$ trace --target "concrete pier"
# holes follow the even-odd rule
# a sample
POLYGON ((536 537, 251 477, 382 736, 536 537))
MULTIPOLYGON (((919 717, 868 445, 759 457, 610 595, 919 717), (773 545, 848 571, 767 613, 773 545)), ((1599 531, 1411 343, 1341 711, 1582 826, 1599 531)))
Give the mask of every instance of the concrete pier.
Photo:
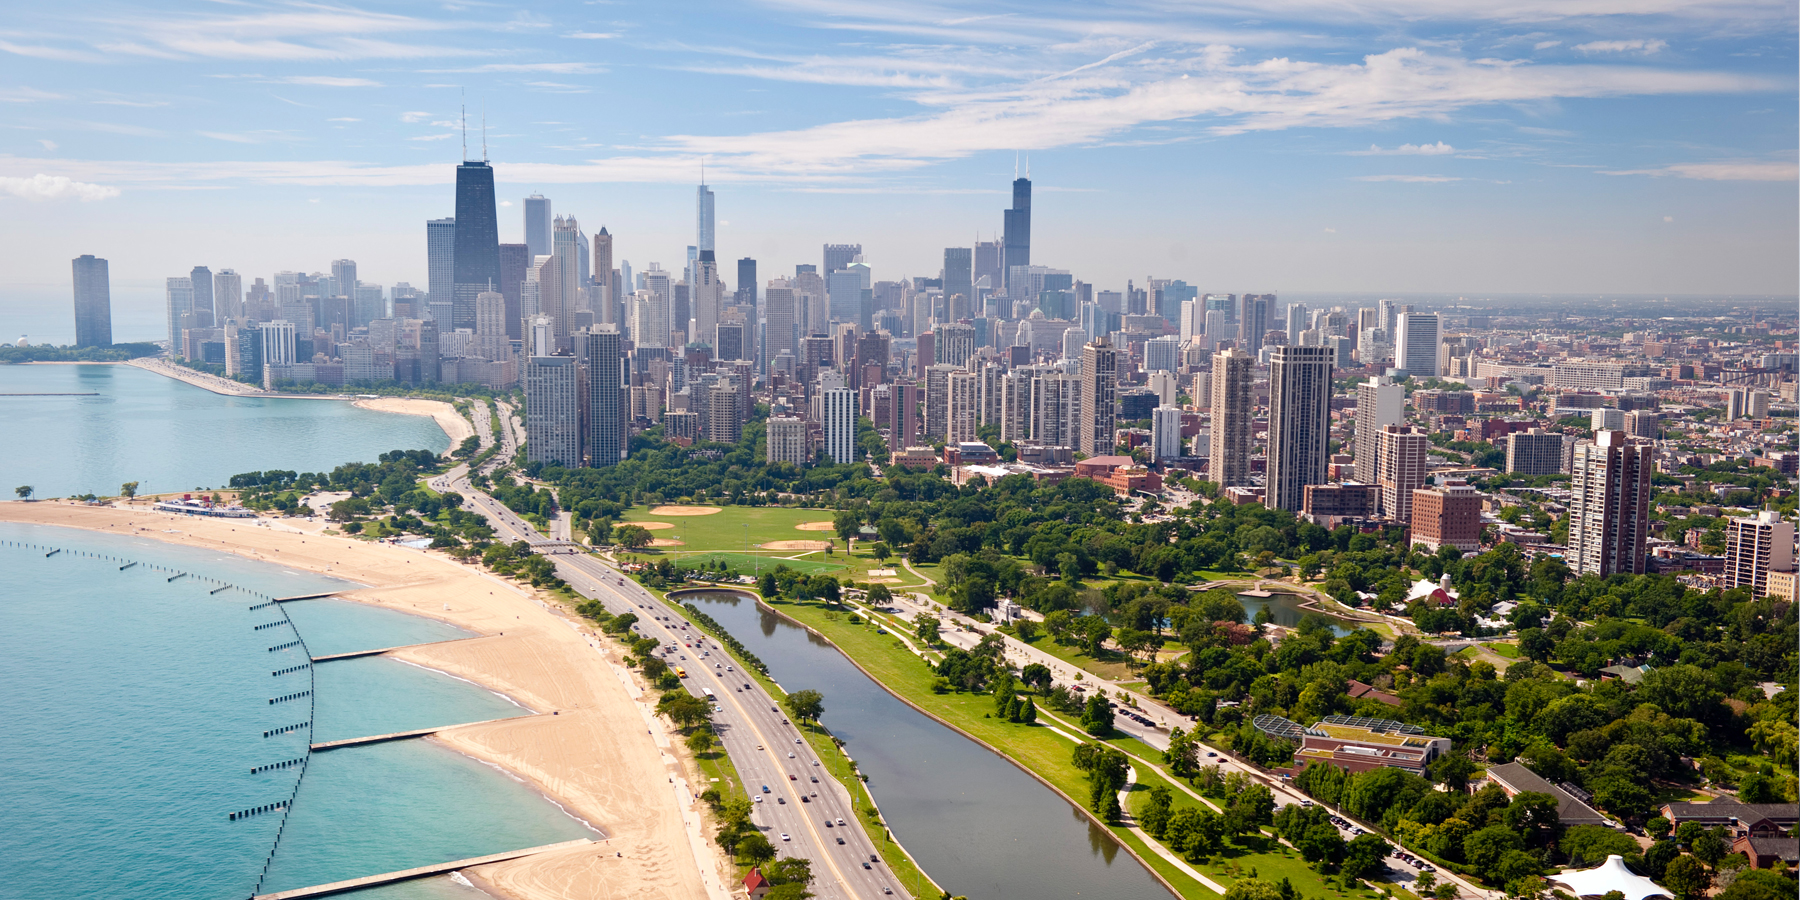
POLYGON ((525 715, 462 723, 369 736, 316 743, 311 744, 309 749, 314 752, 318 752, 391 741, 422 737, 451 729, 531 717, 538 713, 527 713, 525 715))
POLYGON ((333 592, 328 592, 277 598, 273 601, 278 603, 325 598, 335 596, 338 592, 333 592))
POLYGON ((475 636, 467 638, 456 638, 443 641, 427 642, 419 644, 405 645, 376 649, 365 650, 311 657, 313 663, 356 658, 386 654, 393 651, 407 648, 475 639, 483 636, 475 636))
POLYGON ((297 900, 330 895, 408 880, 445 874, 460 869, 506 861, 555 851, 571 849, 592 844, 591 838, 570 841, 479 857, 471 858, 304 888, 259 895, 252 900, 297 900))

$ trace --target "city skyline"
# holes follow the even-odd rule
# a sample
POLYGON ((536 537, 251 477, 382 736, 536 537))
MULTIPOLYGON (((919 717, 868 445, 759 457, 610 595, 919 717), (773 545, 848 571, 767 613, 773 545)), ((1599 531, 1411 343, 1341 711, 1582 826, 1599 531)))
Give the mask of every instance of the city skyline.
POLYGON ((7 236, 26 262, 15 269, 4 315, 66 292, 62 262, 85 252, 111 259, 116 304, 126 310, 159 294, 163 277, 199 264, 250 272, 307 266, 307 260, 358 258, 368 282, 425 282, 413 222, 451 214, 441 187, 484 136, 495 171, 502 242, 523 242, 523 200, 535 193, 619 238, 615 257, 679 270, 682 247, 696 242, 691 199, 704 165, 715 195, 720 260, 753 257, 778 271, 827 241, 863 243, 879 278, 935 275, 944 248, 1003 238, 1006 180, 1030 158, 1036 206, 1032 259, 1113 290, 1127 278, 1181 277, 1205 290, 1285 292, 1786 294, 1793 290, 1795 231, 1792 49, 1763 35, 1792 29, 1793 11, 1776 3, 1585 9, 1582 17, 1531 4, 1490 12, 1385 2, 1362 9, 1365 22, 1310 5, 1198 11, 1055 8, 1031 16, 1004 5, 957 15, 922 6, 831 9, 773 4, 715 16, 626 6, 412 15, 361 7, 250 6, 226 12, 182 5, 158 18, 119 4, 106 24, 86 29, 59 10, 32 10, 0 47, 16 73, 4 95, 17 127, 0 145, 0 202, 12 205, 7 236), (470 148, 460 154, 460 105, 467 94, 470 148))

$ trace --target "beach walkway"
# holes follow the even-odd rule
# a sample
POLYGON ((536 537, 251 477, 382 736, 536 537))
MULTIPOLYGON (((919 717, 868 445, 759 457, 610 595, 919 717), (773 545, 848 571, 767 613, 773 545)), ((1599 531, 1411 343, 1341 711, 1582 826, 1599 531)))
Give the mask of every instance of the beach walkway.
POLYGON ((437 864, 292 890, 256 895, 252 900, 297 900, 346 892, 408 880, 439 875, 470 867, 506 861, 561 850, 587 846, 594 842, 590 839, 578 839, 565 842, 437 864))

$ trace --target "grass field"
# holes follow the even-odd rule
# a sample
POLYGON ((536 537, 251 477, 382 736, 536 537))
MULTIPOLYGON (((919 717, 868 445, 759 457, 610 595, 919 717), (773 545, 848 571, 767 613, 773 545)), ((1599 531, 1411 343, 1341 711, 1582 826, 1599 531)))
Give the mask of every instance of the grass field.
POLYGON ((1132 678, 1134 674, 1124 654, 1113 651, 1105 651, 1105 658, 1094 658, 1077 648, 1061 645, 1040 630, 1029 643, 1034 648, 1051 655, 1075 668, 1081 669, 1104 680, 1115 681, 1132 678))
POLYGON ((636 507, 625 512, 621 522, 664 523, 675 527, 654 529, 653 538, 679 540, 679 545, 632 552, 650 558, 663 556, 690 562, 698 559, 722 559, 727 565, 747 573, 779 563, 808 574, 826 574, 867 582, 870 568, 895 568, 900 582, 889 584, 893 588, 922 585, 892 556, 884 564, 874 558, 860 541, 854 553, 847 553, 834 531, 800 530, 796 526, 809 522, 830 522, 835 514, 833 510, 727 506, 712 514, 697 516, 671 516, 651 514, 649 507, 636 507), (760 549, 758 545, 782 541, 831 541, 835 546, 828 555, 822 551, 760 549))

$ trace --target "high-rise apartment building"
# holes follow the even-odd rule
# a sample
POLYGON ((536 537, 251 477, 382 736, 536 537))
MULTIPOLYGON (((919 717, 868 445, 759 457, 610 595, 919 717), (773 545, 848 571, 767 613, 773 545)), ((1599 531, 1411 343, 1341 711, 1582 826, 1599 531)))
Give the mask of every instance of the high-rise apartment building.
POLYGON ((193 289, 192 328, 211 328, 215 323, 215 308, 213 298, 213 274, 207 266, 195 266, 190 273, 190 280, 193 289))
POLYGON ((715 195, 703 181, 697 188, 696 219, 696 248, 700 252, 716 251, 715 240, 715 195))
POLYGON ((1440 345, 1440 321, 1437 314, 1427 313, 1405 312, 1398 315, 1396 324, 1395 355, 1395 366, 1415 378, 1436 377, 1441 374, 1439 365, 1440 345))
POLYGON ((552 200, 535 193, 523 200, 525 245, 532 256, 548 255, 552 253, 552 200))
POLYGON ((949 416, 949 378, 951 374, 962 370, 958 367, 946 364, 936 364, 926 367, 924 381, 925 437, 947 440, 949 416))
MULTIPOLYGON (((691 314, 694 326, 689 335, 690 342, 715 340, 723 302, 723 286, 718 276, 718 269, 714 251, 710 249, 701 249, 694 267, 694 279, 691 286, 691 314)), ((682 322, 681 326, 685 331, 688 325, 682 322)))
POLYGON ((1175 371, 1179 366, 1180 337, 1165 335, 1144 342, 1144 354, 1143 367, 1146 372, 1164 371, 1169 372, 1175 371))
POLYGON ((794 290, 786 279, 771 279, 765 290, 765 352, 770 360, 777 358, 784 351, 797 358, 799 354, 797 327, 799 323, 794 290))
POLYGON ((833 462, 840 465, 853 463, 857 457, 855 430, 857 418, 857 393, 849 388, 837 373, 828 372, 820 375, 819 414, 824 450, 833 462))
POLYGON ((1326 482, 1330 435, 1330 405, 1335 349, 1322 347, 1275 347, 1270 366, 1270 411, 1265 504, 1269 507, 1298 512, 1304 507, 1304 486, 1326 482))
POLYGON ((1289 345, 1298 345, 1302 343, 1301 336, 1308 328, 1307 315, 1308 309, 1301 303, 1291 303, 1286 310, 1286 325, 1287 341, 1289 345))
POLYGON ((1217 353, 1213 358, 1212 390, 1208 469, 1209 478, 1223 488, 1250 484, 1250 457, 1254 410, 1252 400, 1254 358, 1238 347, 1229 351, 1217 353))
POLYGON ((73 299, 76 341, 76 347, 109 347, 113 344, 111 319, 109 266, 107 260, 88 254, 72 259, 73 281, 73 299))
POLYGON ((1410 519, 1409 546, 1421 546, 1433 554, 1444 546, 1452 546, 1466 553, 1480 550, 1482 497, 1476 489, 1462 483, 1414 489, 1410 519))
POLYGON ((527 359, 524 379, 526 399, 527 460, 573 469, 582 466, 582 436, 578 362, 573 355, 557 356, 534 356, 527 359))
POLYGON ((1269 308, 1275 299, 1274 295, 1243 294, 1241 300, 1238 327, 1238 346, 1254 358, 1258 355, 1264 344, 1266 334, 1269 329, 1269 308))
MULTIPOLYGON (((1117 422, 1117 393, 1120 352, 1103 336, 1089 343, 1083 351, 1080 375, 1080 407, 1078 443, 1076 449, 1090 457, 1112 454, 1114 446, 1114 434, 1117 422)), ((1029 185, 1027 181, 1027 211, 1029 185)))
POLYGON ((1769 572, 1792 573, 1795 568, 1795 527, 1792 521, 1785 520, 1778 511, 1764 510, 1751 517, 1733 517, 1728 520, 1726 582, 1728 587, 1748 587, 1759 598, 1769 593, 1769 572))
POLYGON ((1183 301, 1180 309, 1179 326, 1179 337, 1183 344, 1204 336, 1206 330, 1204 301, 1199 299, 1183 301))
POLYGON ((784 462, 797 466, 807 466, 811 461, 807 453, 807 424, 804 419, 792 416, 774 416, 767 419, 766 438, 766 460, 771 463, 784 462))
MULTIPOLYGON (((947 309, 953 308, 953 299, 960 294, 966 303, 971 308, 975 299, 973 287, 973 254, 971 248, 946 248, 944 252, 943 273, 943 295, 947 309)), ((949 321, 951 316, 945 315, 944 320, 949 321)))
POLYGON ((1001 241, 979 241, 975 243, 973 254, 972 277, 974 285, 985 287, 989 291, 997 292, 1001 288, 1002 271, 1003 245, 1001 241))
POLYGON ((193 327, 193 295, 192 278, 184 276, 167 278, 165 286, 166 312, 171 357, 182 355, 183 332, 186 328, 193 327))
POLYGON ((293 365, 296 361, 296 349, 297 331, 294 323, 284 320, 276 320, 262 323, 259 330, 261 340, 260 359, 265 366, 276 365, 293 365))
POLYGON ((1558 474, 1564 472, 1564 434, 1546 432, 1539 428, 1533 428, 1524 432, 1515 432, 1507 435, 1506 472, 1524 475, 1543 475, 1558 474))
POLYGON ((493 171, 487 161, 465 161, 456 169, 456 223, 453 265, 454 273, 451 321, 448 328, 440 321, 440 332, 452 328, 474 328, 475 299, 481 292, 493 289, 499 285, 498 240, 493 171))
POLYGON ((1413 492, 1425 484, 1427 472, 1427 454, 1430 446, 1429 435, 1417 430, 1396 424, 1383 426, 1376 436, 1376 475, 1374 481, 1380 487, 1381 515, 1403 522, 1410 522, 1413 492))
POLYGON ((978 432, 980 421, 980 377, 975 373, 960 369, 947 375, 947 391, 948 403, 945 440, 948 445, 979 440, 978 432))
POLYGON ((956 367, 966 366, 970 358, 975 355, 976 345, 975 329, 972 325, 960 324, 948 324, 937 327, 934 351, 938 361, 956 367))
POLYGON ((1074 447, 1078 442, 1076 420, 1079 410, 1080 378, 1056 368, 1033 377, 1031 391, 1031 441, 1045 446, 1074 447))
MULTIPOLYGON (((498 253, 499 282, 494 289, 503 296, 506 333, 510 340, 521 340, 523 336, 523 323, 528 314, 524 306, 522 286, 527 279, 527 274, 531 266, 532 254, 527 244, 517 243, 499 244, 498 253)), ((538 310, 532 310, 530 314, 535 314, 538 310)))
POLYGON ((1182 411, 1180 407, 1165 405, 1154 408, 1152 415, 1152 443, 1156 459, 1165 459, 1178 458, 1184 455, 1182 449, 1182 411))
POLYGON ((1769 394, 1765 391, 1742 388, 1734 388, 1727 393, 1726 421, 1732 421, 1746 418, 1755 419, 1766 418, 1768 414, 1769 394))
POLYGON ((1653 467, 1653 445, 1634 442, 1621 431, 1606 431, 1576 445, 1572 467, 1568 561, 1575 576, 1594 574, 1603 578, 1615 574, 1642 574, 1646 567, 1645 552, 1653 467))
POLYGON ((1378 435, 1384 426, 1401 424, 1404 420, 1405 388, 1385 376, 1375 376, 1356 386, 1357 411, 1355 425, 1355 476, 1357 481, 1372 484, 1377 480, 1378 435))
POLYGON ((476 352, 485 359, 496 361, 506 361, 512 359, 510 340, 506 331, 506 298, 498 292, 488 291, 478 295, 476 305, 476 352))
POLYGON ((592 239, 592 282, 590 304, 594 311, 596 324, 622 325, 621 298, 613 279, 613 238, 604 224, 592 239))
POLYGON ((228 319, 241 318, 245 316, 245 293, 241 276, 232 269, 226 268, 215 274, 213 280, 214 284, 213 289, 215 309, 215 323, 221 323, 228 319))
POLYGON ((611 325, 600 325, 585 333, 588 372, 587 381, 587 402, 588 406, 587 443, 590 467, 602 467, 615 465, 625 458, 628 448, 627 420, 629 407, 629 380, 625 372, 626 358, 623 352, 619 328, 611 325))
MULTIPOLYGON (((442 302, 453 298, 455 276, 456 218, 451 217, 427 220, 428 285, 428 300, 442 302)), ((281 283, 277 281, 277 294, 281 283)))
POLYGON ((1009 298, 1018 299, 1019 295, 1013 291, 1014 270, 1031 265, 1031 184, 1028 172, 1026 177, 1017 177, 1012 184, 1012 206, 1003 212, 1003 242, 1002 275, 1009 298))

